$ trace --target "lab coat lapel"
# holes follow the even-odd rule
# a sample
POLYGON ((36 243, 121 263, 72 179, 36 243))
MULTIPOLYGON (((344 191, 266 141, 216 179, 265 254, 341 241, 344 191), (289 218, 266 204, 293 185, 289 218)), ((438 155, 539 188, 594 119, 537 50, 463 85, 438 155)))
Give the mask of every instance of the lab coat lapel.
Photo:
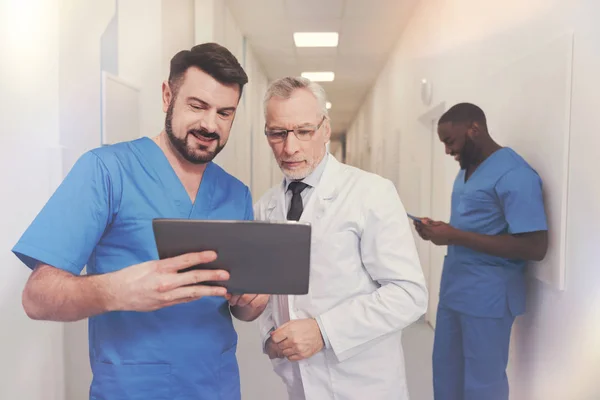
POLYGON ((285 203, 285 180, 283 180, 278 190, 274 190, 268 202, 266 212, 266 219, 270 221, 277 221, 286 220, 285 203))
POLYGON ((299 222, 307 222, 313 224, 317 224, 328 208, 336 198, 339 191, 338 182, 340 181, 336 178, 339 174, 341 164, 331 155, 328 156, 327 164, 320 181, 318 185, 315 189, 315 192, 306 206, 299 222))

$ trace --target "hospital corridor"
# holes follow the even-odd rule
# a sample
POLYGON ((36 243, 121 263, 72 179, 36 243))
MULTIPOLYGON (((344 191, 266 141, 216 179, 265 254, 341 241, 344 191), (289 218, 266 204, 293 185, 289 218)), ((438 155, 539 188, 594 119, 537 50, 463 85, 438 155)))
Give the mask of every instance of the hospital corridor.
POLYGON ((600 104, 600 0, 0 0, 0 227, 0 356, 0 400, 600 400, 600 203, 598 111, 600 104))

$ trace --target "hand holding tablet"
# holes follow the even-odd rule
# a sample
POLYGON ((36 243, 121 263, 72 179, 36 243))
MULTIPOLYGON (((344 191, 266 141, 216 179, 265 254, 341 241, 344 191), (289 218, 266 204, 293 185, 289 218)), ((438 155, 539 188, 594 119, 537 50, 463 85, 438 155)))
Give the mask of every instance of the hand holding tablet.
POLYGON ((210 221, 179 219, 153 219, 153 228, 159 259, 169 258, 184 254, 212 250, 218 254, 215 261, 186 269, 180 272, 196 269, 221 269, 230 273, 229 280, 222 282, 203 282, 204 285, 216 285, 225 287, 230 294, 245 294, 250 293, 300 295, 308 293, 310 269, 311 226, 303 223, 244 221, 210 221))

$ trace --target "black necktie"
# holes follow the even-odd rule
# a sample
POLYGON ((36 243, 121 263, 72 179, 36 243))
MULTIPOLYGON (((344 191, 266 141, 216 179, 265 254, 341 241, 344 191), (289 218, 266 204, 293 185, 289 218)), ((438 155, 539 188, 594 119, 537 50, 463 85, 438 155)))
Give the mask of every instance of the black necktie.
POLYGON ((291 205, 287 215, 287 219, 290 220, 299 221, 303 211, 303 204, 301 196, 301 192, 309 186, 308 184, 301 182, 296 182, 296 181, 289 184, 288 190, 292 191, 291 205))

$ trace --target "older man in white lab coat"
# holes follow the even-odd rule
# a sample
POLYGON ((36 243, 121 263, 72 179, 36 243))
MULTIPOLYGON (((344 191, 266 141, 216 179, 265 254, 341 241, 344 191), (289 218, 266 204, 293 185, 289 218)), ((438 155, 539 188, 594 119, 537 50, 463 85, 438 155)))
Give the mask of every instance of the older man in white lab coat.
POLYGON ((414 241, 404 208, 392 183, 382 177, 342 164, 327 152, 326 147, 331 133, 323 87, 304 79, 287 77, 274 82, 265 95, 266 137, 285 176, 284 181, 265 194, 255 206, 255 217, 260 220, 297 220, 312 224, 310 292, 303 296, 272 296, 258 322, 264 338, 264 350, 272 360, 275 371, 287 385, 290 399, 329 400, 403 400, 408 399, 400 331, 420 317, 427 308, 427 292, 414 241))

